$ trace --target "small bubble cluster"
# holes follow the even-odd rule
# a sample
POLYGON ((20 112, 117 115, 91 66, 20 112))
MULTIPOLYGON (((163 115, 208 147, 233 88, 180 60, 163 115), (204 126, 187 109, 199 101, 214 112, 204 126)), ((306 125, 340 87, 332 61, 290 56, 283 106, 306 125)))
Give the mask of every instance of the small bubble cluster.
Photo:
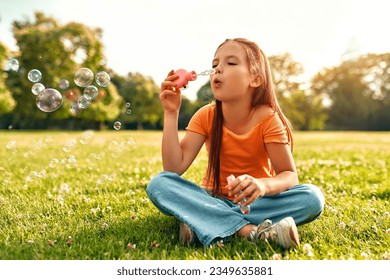
POLYGON ((208 76, 214 74, 215 74, 215 69, 209 69, 211 70, 206 70, 196 74, 198 76, 208 76))
MULTIPOLYGON (((95 76, 91 69, 83 67, 77 70, 74 76, 74 83, 78 86, 84 88, 81 96, 78 96, 77 92, 73 90, 68 90, 70 86, 69 80, 62 78, 58 84, 59 89, 65 91, 64 95, 71 103, 70 112, 74 117, 84 109, 88 108, 92 101, 96 99, 99 95, 99 88, 91 84, 95 78, 96 83, 101 87, 107 87, 110 83, 110 77, 108 73, 104 71, 99 71, 95 76)), ((31 89, 32 93, 36 96, 36 104, 39 109, 44 112, 53 112, 59 108, 63 102, 63 96, 56 88, 46 88, 44 84, 40 83, 43 77, 41 71, 37 69, 32 69, 28 72, 27 77, 30 82, 34 83, 31 89)), ((18 60, 12 58, 7 61, 5 68, 8 71, 17 71, 19 68, 19 64, 18 60)))
POLYGON ((126 104, 126 114, 129 115, 132 113, 132 110, 130 109, 131 105, 130 101, 129 103, 128 101, 126 104))

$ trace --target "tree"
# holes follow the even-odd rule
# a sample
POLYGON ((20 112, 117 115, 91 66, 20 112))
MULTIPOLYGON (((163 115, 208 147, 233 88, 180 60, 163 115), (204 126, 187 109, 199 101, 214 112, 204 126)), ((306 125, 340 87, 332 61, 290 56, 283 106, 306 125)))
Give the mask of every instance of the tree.
POLYGON ((337 129, 368 130, 390 130, 390 53, 386 54, 369 54, 350 60, 343 61, 340 65, 332 68, 326 68, 319 72, 312 80, 312 89, 315 94, 325 96, 329 99, 331 104, 327 110, 329 117, 327 124, 330 128, 337 129))
MULTIPOLYGON (((36 12, 34 21, 13 21, 13 33, 20 51, 18 59, 21 66, 19 72, 9 76, 8 84, 17 103, 14 114, 14 121, 25 127, 29 126, 32 120, 36 119, 47 120, 71 118, 72 114, 69 109, 75 97, 82 95, 83 89, 72 83, 77 69, 84 67, 91 69, 95 75, 98 71, 106 70, 104 64, 103 46, 101 42, 102 30, 98 28, 93 29, 81 24, 73 22, 63 25, 59 24, 54 18, 48 17, 42 13, 36 12), (64 103, 59 109, 52 113, 41 112, 35 105, 35 98, 31 92, 32 83, 27 78, 27 73, 32 69, 39 69, 43 76, 40 82, 48 88, 57 88, 61 79, 67 79, 70 83, 69 89, 61 91, 65 97, 69 96, 69 92, 73 93, 73 98, 64 98, 64 103)), ((93 121, 112 120, 119 114, 119 108, 115 105, 120 97, 117 93, 115 87, 111 86, 100 90, 107 100, 99 104, 93 103, 89 108, 77 116, 78 119, 93 121)))
POLYGON ((302 84, 299 80, 304 70, 301 64, 293 60, 292 56, 288 53, 286 53, 282 55, 269 56, 269 58, 274 85, 275 93, 283 111, 292 123, 295 129, 302 130, 324 129, 324 122, 327 117, 323 110, 324 108, 321 96, 313 96, 310 91, 301 90, 302 84))
POLYGON ((299 63, 293 60, 291 54, 285 53, 286 54, 270 56, 269 59, 271 69, 275 92, 282 107, 283 107, 284 99, 299 89, 301 83, 298 81, 299 77, 303 72, 303 66, 299 63))
MULTIPOLYGON (((0 116, 8 113, 12 112, 16 104, 16 103, 7 87, 6 88, 5 81, 6 77, 7 79, 8 73, 5 72, 0 74, 0 116)), ((5 62, 7 58, 7 51, 5 46, 0 42, 0 68, 2 69, 5 62)))
POLYGON ((213 101, 214 99, 213 93, 212 93, 210 81, 209 81, 206 83, 198 90, 197 95, 197 102, 199 107, 201 107, 213 101))
POLYGON ((325 123, 327 116, 324 110, 322 99, 317 95, 309 94, 302 90, 297 90, 284 100, 285 106, 289 109, 287 113, 289 118, 293 123, 294 128, 301 130, 320 130, 324 129, 325 123))
POLYGON ((115 74, 112 80, 114 84, 118 87, 119 92, 123 99, 122 110, 119 118, 127 122, 135 122, 138 129, 143 129, 143 126, 147 123, 154 128, 160 123, 162 122, 163 111, 159 101, 159 88, 151 78, 146 77, 139 73, 129 73, 126 78, 116 75, 115 74), (127 103, 131 104, 129 108, 125 107, 127 103), (126 111, 131 110, 130 114, 126 111))

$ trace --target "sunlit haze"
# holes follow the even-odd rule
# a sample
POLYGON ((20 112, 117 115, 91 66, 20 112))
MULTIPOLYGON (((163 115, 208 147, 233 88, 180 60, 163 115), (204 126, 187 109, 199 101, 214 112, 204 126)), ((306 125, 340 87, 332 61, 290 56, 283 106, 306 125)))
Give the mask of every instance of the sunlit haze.
MULTIPOLYGON (((225 38, 243 37, 256 41, 268 56, 290 52, 294 60, 301 63, 305 70, 305 77, 309 78, 325 66, 337 65, 345 52, 360 54, 371 52, 382 53, 390 51, 390 37, 387 33, 390 2, 383 0, 321 0, 317 1, 303 0, 245 0, 237 1, 229 0, 201 1, 173 0, 169 1, 147 0, 137 1, 115 0, 15 0, 9 1, 1 0, 0 5, 0 40, 12 50, 17 50, 12 34, 12 22, 16 20, 33 19, 33 13, 38 10, 53 17, 63 24, 73 21, 79 22, 91 27, 99 27, 103 29, 103 42, 107 59, 107 66, 120 74, 125 75, 129 72, 137 72, 150 77, 159 85, 169 71, 173 69, 183 68, 189 70, 201 71, 209 69, 215 49, 225 38)), ((197 81, 191 82, 190 87, 183 93, 193 99, 197 90, 207 81, 207 77, 199 77, 197 81)))

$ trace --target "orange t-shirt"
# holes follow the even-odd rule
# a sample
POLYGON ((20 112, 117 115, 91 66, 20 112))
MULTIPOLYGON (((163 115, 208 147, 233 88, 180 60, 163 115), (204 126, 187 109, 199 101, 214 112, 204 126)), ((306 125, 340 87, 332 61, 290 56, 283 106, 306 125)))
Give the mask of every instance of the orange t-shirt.
MULTIPOLYGON (((238 135, 223 126, 223 132, 220 159, 220 177, 222 196, 231 199, 228 195, 227 182, 226 177, 232 174, 236 177, 245 174, 258 178, 271 177, 275 176, 275 172, 273 168, 265 146, 266 143, 273 143, 290 144, 287 134, 286 128, 277 113, 273 111, 256 125, 248 132, 242 135, 238 135)), ((209 153, 211 141, 211 131, 214 114, 215 103, 211 103, 199 109, 193 116, 186 129, 200 134, 206 136, 205 143, 207 152, 209 153)), ((205 174, 202 185, 207 189, 212 190, 212 182, 207 186, 207 179, 205 174)))

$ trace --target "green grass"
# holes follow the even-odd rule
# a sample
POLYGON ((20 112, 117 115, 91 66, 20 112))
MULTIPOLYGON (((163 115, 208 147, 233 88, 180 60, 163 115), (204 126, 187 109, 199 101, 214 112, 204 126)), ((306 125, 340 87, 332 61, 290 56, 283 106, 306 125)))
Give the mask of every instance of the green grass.
MULTIPOLYGON (((161 171, 160 144, 161 132, 120 131, 102 132, 20 132, 11 130, 0 132, 0 259, 69 259, 73 260, 100 259, 172 259, 213 259, 217 260, 236 259, 312 259, 364 259, 377 260, 390 258, 390 178, 390 133, 340 132, 296 132, 294 155, 299 173, 300 181, 316 184, 324 191, 326 204, 323 215, 316 221, 299 227, 301 246, 284 252, 278 245, 265 243, 256 245, 237 236, 223 246, 183 246, 178 241, 178 222, 172 217, 165 216, 156 209, 146 196, 145 189, 151 177, 161 171), (307 250, 308 243, 313 250, 307 250)), ((206 155, 203 149, 194 165, 183 175, 189 179, 200 183, 206 164, 206 155)))

